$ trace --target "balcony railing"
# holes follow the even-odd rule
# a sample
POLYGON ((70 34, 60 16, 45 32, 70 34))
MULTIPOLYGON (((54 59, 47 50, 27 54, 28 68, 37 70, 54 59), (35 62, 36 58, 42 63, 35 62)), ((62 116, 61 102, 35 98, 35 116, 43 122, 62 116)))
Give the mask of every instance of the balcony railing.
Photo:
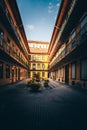
POLYGON ((43 60, 42 59, 38 60, 38 58, 34 59, 31 58, 30 61, 35 62, 48 62, 48 60, 47 59, 43 60))
POLYGON ((81 30, 80 28, 80 32, 72 39, 70 43, 67 44, 65 48, 57 57, 54 61, 54 63, 53 61, 51 65, 49 65, 49 68, 52 68, 55 64, 56 66, 56 62, 57 64, 61 59, 65 58, 65 56, 72 52, 75 48, 84 43, 85 40, 86 42, 87 38, 87 22, 81 30))
POLYGON ((28 56, 26 55, 28 55, 25 48, 22 43, 18 33, 17 30, 17 28, 14 24, 9 12, 8 13, 7 8, 3 0, 1 0, 0 3, 0 7, 2 8, 3 12, 7 18, 16 36, 24 52, 27 58, 28 56))
POLYGON ((77 0, 73 0, 71 4, 70 8, 64 21, 60 29, 59 28, 59 32, 55 41, 54 44, 53 48, 50 55, 52 55, 54 50, 55 50, 56 45, 57 45, 60 38, 67 23, 73 10, 75 6, 75 4, 77 0))
POLYGON ((48 71, 48 68, 43 69, 43 68, 38 69, 40 68, 30 68, 30 71, 34 70, 37 71, 48 71))
POLYGON ((2 38, 0 36, 0 49, 2 50, 14 59, 18 62, 25 66, 26 67, 28 67, 28 63, 27 63, 22 59, 24 58, 22 58, 14 51, 12 47, 9 46, 11 45, 8 45, 6 41, 2 38))

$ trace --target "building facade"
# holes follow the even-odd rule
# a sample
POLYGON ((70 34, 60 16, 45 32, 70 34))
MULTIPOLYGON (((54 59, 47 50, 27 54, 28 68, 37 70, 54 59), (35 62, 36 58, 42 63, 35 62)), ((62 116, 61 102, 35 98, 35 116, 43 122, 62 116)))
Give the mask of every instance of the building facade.
POLYGON ((14 0, 14 5, 12 1, 8 0, 0 0, 0 85, 8 84, 9 83, 16 82, 16 81, 24 79, 28 77, 29 68, 28 61, 28 56, 29 50, 27 41, 26 37, 22 23, 21 19, 17 5, 16 1, 14 0))
POLYGON ((47 77, 48 79, 48 62, 49 64, 48 60, 49 56, 48 53, 48 49, 49 43, 48 42, 36 41, 28 41, 30 50, 29 58, 30 72, 29 71, 30 75, 30 79, 31 78, 35 77, 37 73, 39 74, 40 78, 46 79, 47 77))
POLYGON ((62 0, 54 28, 50 43, 41 41, 35 41, 27 40, 18 8, 16 1, 17 0, 14 0, 14 5, 11 0, 0 0, 0 85, 1 85, 18 81, 18 80, 22 80, 29 77, 32 78, 38 73, 40 77, 45 79, 49 77, 60 82, 63 82, 72 85, 78 85, 81 87, 87 88, 87 12, 86 1, 78 0, 62 0))
POLYGON ((55 25, 53 33, 49 47, 48 54, 49 52, 49 62, 50 60, 49 67, 49 74, 50 78, 54 79, 58 81, 74 85, 78 85, 81 87, 87 88, 87 14, 86 1, 83 2, 82 0, 62 0, 58 15, 55 25))

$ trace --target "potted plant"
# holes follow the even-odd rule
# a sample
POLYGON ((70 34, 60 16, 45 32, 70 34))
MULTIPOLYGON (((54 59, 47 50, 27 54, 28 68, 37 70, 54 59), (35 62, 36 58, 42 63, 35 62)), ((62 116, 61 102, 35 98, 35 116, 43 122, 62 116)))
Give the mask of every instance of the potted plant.
POLYGON ((44 82, 44 87, 48 87, 49 80, 47 79, 45 79, 44 82))
POLYGON ((31 86, 31 90, 36 91, 40 88, 40 83, 32 83, 31 86))
POLYGON ((29 80, 27 84, 28 86, 29 88, 33 82, 33 80, 29 80))
POLYGON ((31 89, 31 90, 36 91, 40 88, 41 85, 40 82, 36 82, 36 81, 37 80, 33 79, 29 81, 28 82, 28 87, 32 88, 31 89))

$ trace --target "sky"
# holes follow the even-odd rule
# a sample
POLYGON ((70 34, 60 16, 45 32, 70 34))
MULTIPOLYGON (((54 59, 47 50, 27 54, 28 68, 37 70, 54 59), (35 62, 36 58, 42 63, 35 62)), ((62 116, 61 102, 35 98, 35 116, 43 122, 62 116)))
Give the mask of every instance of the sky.
POLYGON ((17 2, 19 9, 22 20, 24 27, 26 35, 28 40, 33 40, 46 41, 50 42, 53 31, 57 16, 58 12, 61 2, 61 0, 17 0, 17 2))

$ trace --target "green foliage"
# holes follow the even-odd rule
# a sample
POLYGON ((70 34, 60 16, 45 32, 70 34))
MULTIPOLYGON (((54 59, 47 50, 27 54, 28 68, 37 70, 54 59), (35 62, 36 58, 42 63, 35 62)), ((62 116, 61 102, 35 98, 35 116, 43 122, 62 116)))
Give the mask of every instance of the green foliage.
POLYGON ((34 81, 33 80, 29 80, 27 84, 28 84, 28 86, 29 88, 34 81))
POLYGON ((38 90, 40 88, 41 84, 39 82, 35 82, 37 81, 33 78, 32 80, 28 81, 28 87, 29 87, 34 91, 38 90))
POLYGON ((39 80, 40 78, 40 74, 38 72, 36 75, 36 80, 39 80))
POLYGON ((45 83, 49 83, 49 80, 47 79, 44 80, 45 83))
POLYGON ((48 87, 49 80, 47 79, 45 79, 44 82, 44 86, 47 87, 48 87))

